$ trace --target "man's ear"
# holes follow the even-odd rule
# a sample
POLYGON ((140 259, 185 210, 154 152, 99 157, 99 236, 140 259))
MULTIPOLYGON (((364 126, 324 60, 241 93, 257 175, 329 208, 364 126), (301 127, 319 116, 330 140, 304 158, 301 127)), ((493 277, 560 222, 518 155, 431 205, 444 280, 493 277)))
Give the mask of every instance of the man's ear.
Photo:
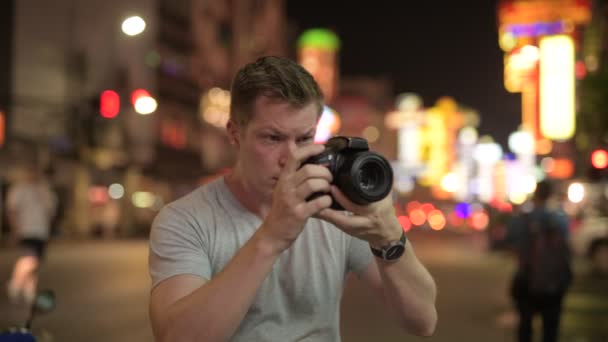
POLYGON ((226 127, 230 143, 236 147, 238 148, 240 145, 240 132, 239 125, 232 120, 229 120, 226 125, 226 127))

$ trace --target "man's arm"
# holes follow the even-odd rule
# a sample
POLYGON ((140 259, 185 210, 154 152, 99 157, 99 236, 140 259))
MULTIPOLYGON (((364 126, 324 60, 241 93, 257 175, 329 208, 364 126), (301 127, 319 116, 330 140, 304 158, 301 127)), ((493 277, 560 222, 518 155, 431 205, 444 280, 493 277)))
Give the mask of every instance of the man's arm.
POLYGON ((17 216, 18 216, 18 209, 19 195, 20 193, 19 188, 16 184, 8 191, 6 203, 7 215, 8 222, 10 230, 9 233, 9 243, 14 244, 17 242, 20 228, 17 216))
POLYGON ((412 334, 423 336, 431 336, 434 332, 437 320, 437 313, 435 307, 436 294, 437 290, 434 280, 426 269, 417 259, 412 244, 407 240, 404 254, 396 262, 388 262, 375 257, 375 262, 371 262, 361 275, 361 279, 379 295, 385 305, 387 305, 396 316, 398 322, 403 329, 412 334))
MULTIPOLYGON (((408 332, 416 335, 429 336, 434 333, 437 320, 437 313, 435 307, 436 294, 437 290, 434 281, 429 273, 416 257, 411 243, 407 241, 404 254, 395 261, 385 261, 378 258, 370 264, 360 277, 375 290, 386 305, 391 308, 401 326, 408 332)), ((357 205, 351 202, 336 187, 332 187, 331 192, 341 205, 354 215, 348 215, 331 209, 327 209, 321 212, 318 217, 331 222, 346 233, 367 242, 376 248, 387 245, 390 241, 398 241, 403 231, 395 215, 390 194, 384 200, 365 206, 357 205)))
POLYGON ((264 239, 260 234, 256 233, 237 253, 221 272, 209 281, 194 275, 178 275, 161 282, 152 291, 150 301, 150 315, 154 333, 158 342, 203 341, 223 341, 228 340, 236 330, 254 299, 258 289, 271 269, 273 264, 280 252, 264 239))

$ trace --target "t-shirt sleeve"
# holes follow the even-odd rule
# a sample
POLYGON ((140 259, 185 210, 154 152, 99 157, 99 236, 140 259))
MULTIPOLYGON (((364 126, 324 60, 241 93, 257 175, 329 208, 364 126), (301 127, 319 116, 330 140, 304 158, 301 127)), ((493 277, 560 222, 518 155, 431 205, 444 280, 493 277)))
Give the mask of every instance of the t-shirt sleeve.
POLYGON ((199 224, 186 210, 169 206, 163 208, 153 222, 150 234, 149 247, 149 270, 152 281, 152 288, 158 285, 161 281, 180 274, 189 274, 199 276, 207 280, 211 277, 211 267, 207 252, 207 244, 200 228, 199 224))
POLYGON ((347 266, 347 271, 356 273, 359 277, 366 268, 366 267, 372 260, 373 255, 372 254, 369 245, 366 241, 353 237, 349 236, 350 240, 348 249, 347 266))

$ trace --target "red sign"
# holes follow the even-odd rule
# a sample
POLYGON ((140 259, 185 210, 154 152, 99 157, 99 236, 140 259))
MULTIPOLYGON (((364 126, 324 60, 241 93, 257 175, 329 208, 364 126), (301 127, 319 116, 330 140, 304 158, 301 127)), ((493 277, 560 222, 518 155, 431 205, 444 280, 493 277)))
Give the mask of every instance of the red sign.
POLYGON ((591 15, 591 0, 534 0, 530 1, 518 0, 502 0, 499 4, 498 14, 500 26, 512 24, 520 24, 542 22, 551 22, 559 20, 570 20, 575 24, 580 24, 589 22, 591 15))

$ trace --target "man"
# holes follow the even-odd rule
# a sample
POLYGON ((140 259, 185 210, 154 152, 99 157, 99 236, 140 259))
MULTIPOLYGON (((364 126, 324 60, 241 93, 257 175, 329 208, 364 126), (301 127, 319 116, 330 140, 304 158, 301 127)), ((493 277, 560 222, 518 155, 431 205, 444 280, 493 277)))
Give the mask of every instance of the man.
POLYGON ((42 172, 33 165, 28 165, 24 170, 24 176, 22 180, 15 183, 9 190, 7 197, 8 216, 11 229, 10 242, 18 242, 23 249, 23 253, 15 263, 12 275, 7 286, 9 299, 16 303, 22 301, 29 305, 34 299, 36 294, 38 281, 38 271, 42 260, 44 256, 47 243, 50 236, 51 223, 56 207, 56 199, 48 183, 44 178, 42 172))
POLYGON ((514 246, 518 257, 518 267, 512 279, 511 292, 519 317, 519 324, 517 333, 518 341, 523 342, 529 342, 533 340, 533 317, 537 314, 541 314, 543 325, 542 342, 553 342, 558 340, 560 319, 563 299, 571 282, 572 275, 568 237, 569 221, 563 212, 549 208, 548 201, 552 194, 552 185, 547 181, 541 181, 537 185, 533 198, 533 209, 514 218, 510 223, 506 242, 514 246))
POLYGON ((153 280, 150 302, 150 317, 157 341, 339 341, 339 304, 346 274, 353 271, 376 292, 380 301, 391 310, 406 331, 425 336, 433 334, 437 318, 435 307, 436 288, 433 279, 416 257, 408 240, 400 257, 390 261, 373 256, 370 247, 380 250, 386 246, 399 245, 406 238, 394 214, 391 196, 366 206, 354 205, 331 183, 332 175, 325 166, 301 163, 306 159, 323 151, 323 145, 313 144, 315 129, 323 107, 322 94, 312 76, 294 61, 275 57, 265 57, 243 67, 235 77, 232 87, 230 120, 227 125, 228 134, 237 152, 237 163, 232 171, 163 208, 153 223, 150 242, 150 272, 153 280), (330 193, 351 213, 330 209, 331 201, 330 193), (308 201, 309 195, 322 191, 329 194, 308 201))

